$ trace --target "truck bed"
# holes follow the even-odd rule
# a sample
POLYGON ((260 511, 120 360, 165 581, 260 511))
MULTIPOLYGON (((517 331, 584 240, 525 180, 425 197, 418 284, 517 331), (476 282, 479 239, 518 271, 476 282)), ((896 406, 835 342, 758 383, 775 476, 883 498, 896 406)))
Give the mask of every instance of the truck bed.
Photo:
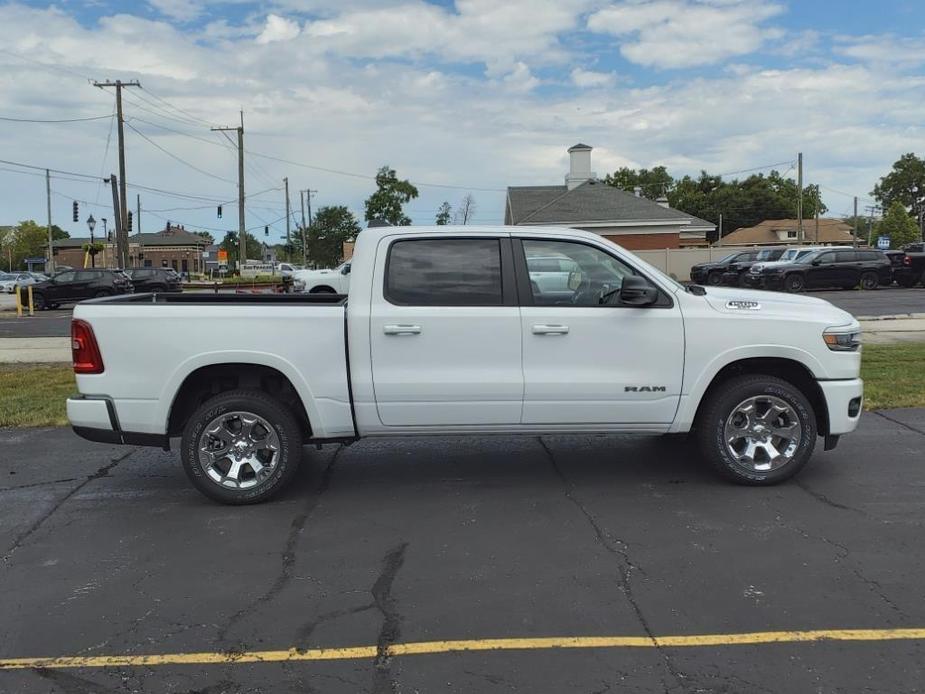
POLYGON ((262 304, 285 305, 311 305, 315 304, 340 305, 346 303, 347 295, 323 293, 303 294, 215 293, 203 291, 199 292, 171 293, 145 293, 127 294, 87 300, 80 303, 87 304, 138 304, 142 303, 192 305, 262 304))

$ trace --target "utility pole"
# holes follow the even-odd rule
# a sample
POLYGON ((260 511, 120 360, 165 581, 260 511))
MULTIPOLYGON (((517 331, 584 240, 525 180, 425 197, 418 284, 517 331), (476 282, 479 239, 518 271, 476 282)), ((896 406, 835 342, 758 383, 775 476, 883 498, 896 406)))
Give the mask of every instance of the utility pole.
POLYGON ((853 227, 854 225, 853 234, 853 247, 857 249, 858 243, 857 237, 858 233, 858 222, 857 211, 858 200, 857 196, 854 196, 853 201, 853 227))
POLYGON ((868 246, 872 246, 872 232, 873 214, 876 208, 875 206, 869 205, 865 208, 869 211, 868 230, 868 246))
MULTIPOLYGON (((53 274, 55 267, 53 251, 53 238, 52 231, 51 208, 50 170, 46 169, 46 184, 47 206, 47 225, 48 247, 48 262, 47 269, 53 274)), ((10 270, 12 273, 12 266, 10 270)))
POLYGON ((238 205, 239 227, 239 271, 243 269, 246 258, 246 243, 245 214, 244 203, 245 199, 244 174, 244 150, 243 137, 244 133, 243 116, 243 109, 240 113, 240 126, 234 127, 211 128, 212 131, 228 131, 233 130, 237 132, 238 163, 238 205))
POLYGON ((799 244, 804 244, 803 213, 803 157, 801 151, 798 155, 798 197, 797 204, 798 226, 798 240, 799 244))
POLYGON ((128 267, 128 258, 127 237, 124 233, 125 229, 122 222, 123 218, 123 211, 120 206, 118 187, 118 180, 115 174, 111 174, 109 178, 103 181, 111 183, 116 232, 116 240, 117 244, 116 253, 119 268, 124 269, 128 267))
POLYGON ((303 203, 302 212, 302 242, 303 254, 302 262, 303 266, 307 266, 307 229, 312 225, 311 206, 311 194, 319 191, 305 188, 305 190, 300 190, 300 199, 303 203), (304 205, 305 199, 307 199, 308 211, 308 227, 306 227, 305 214, 305 209, 304 205), (306 194, 303 199, 302 194, 306 194))
POLYGON ((718 233, 717 242, 718 246, 722 246, 723 226, 723 214, 721 213, 719 214, 718 233))
POLYGON ((144 252, 141 223, 141 209, 140 194, 136 194, 136 216, 135 220, 136 228, 136 232, 138 235, 138 250, 139 266, 143 268, 144 264, 143 252, 144 252))
POLYGON ((287 260, 291 263, 291 246, 290 223, 291 222, 289 188, 288 181, 288 177, 284 177, 283 182, 284 182, 285 198, 286 222, 286 246, 287 260))
POLYGON ((820 198, 819 193, 817 187, 815 198, 815 229, 814 233, 815 239, 814 243, 818 245, 819 241, 819 218, 820 198))
POLYGON ((124 257, 120 256, 123 268, 127 267, 127 238, 121 238, 122 233, 127 235, 128 221, 127 217, 128 209, 126 190, 125 149, 124 136, 124 121, 122 99, 122 87, 142 87, 137 80, 126 82, 116 80, 103 82, 94 81, 93 85, 99 88, 116 87, 116 99, 118 130, 119 169, 119 212, 121 216, 116 219, 121 223, 117 225, 117 233, 123 247, 124 257))

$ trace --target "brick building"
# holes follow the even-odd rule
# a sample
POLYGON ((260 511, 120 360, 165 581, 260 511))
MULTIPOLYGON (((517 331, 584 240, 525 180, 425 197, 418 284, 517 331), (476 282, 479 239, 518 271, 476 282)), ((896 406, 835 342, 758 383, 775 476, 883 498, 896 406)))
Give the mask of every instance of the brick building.
POLYGON ((591 170, 591 146, 577 144, 569 148, 570 168, 563 185, 508 187, 504 223, 508 225, 561 226, 581 229, 597 233, 630 250, 644 250, 678 248, 683 244, 705 243, 706 233, 716 228, 714 224, 670 207, 666 199, 652 201, 636 193, 627 192, 601 182, 591 170))
MULTIPOLYGON (((209 240, 198 235, 187 231, 182 227, 170 225, 159 232, 135 234, 129 237, 129 267, 171 267, 179 272, 196 274, 204 272, 203 251, 210 246, 209 240)), ((90 238, 68 238, 54 241, 53 245, 56 264, 74 267, 83 267, 85 263, 85 252, 82 247, 90 242, 90 238)), ((104 250, 97 254, 95 264, 99 267, 116 267, 115 243, 106 241, 104 250)), ((103 239, 94 239, 99 243, 103 239)))

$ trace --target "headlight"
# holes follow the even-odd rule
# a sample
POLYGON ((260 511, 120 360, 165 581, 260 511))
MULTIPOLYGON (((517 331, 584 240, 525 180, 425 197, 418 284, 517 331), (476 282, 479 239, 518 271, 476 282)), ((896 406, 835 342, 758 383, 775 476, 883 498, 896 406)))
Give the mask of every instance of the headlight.
POLYGON ((848 351, 853 352, 858 350, 861 344, 860 339, 861 335, 859 331, 846 332, 830 331, 826 330, 823 334, 823 339, 829 349, 833 351, 848 351))

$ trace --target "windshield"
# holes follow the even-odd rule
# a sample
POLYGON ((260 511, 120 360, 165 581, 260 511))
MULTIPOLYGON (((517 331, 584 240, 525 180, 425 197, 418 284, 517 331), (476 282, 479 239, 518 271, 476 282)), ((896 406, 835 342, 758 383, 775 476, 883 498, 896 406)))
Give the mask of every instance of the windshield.
POLYGON ((6 273, 0 273, 0 281, 4 281, 14 279, 14 276, 10 274, 6 273))
POLYGON ((767 250, 763 250, 758 253, 757 257, 757 261, 766 261, 771 260, 776 251, 772 249, 767 250))
POLYGON ((802 264, 806 264, 810 263, 821 255, 825 251, 804 251, 803 253, 799 254, 795 262, 802 264))

